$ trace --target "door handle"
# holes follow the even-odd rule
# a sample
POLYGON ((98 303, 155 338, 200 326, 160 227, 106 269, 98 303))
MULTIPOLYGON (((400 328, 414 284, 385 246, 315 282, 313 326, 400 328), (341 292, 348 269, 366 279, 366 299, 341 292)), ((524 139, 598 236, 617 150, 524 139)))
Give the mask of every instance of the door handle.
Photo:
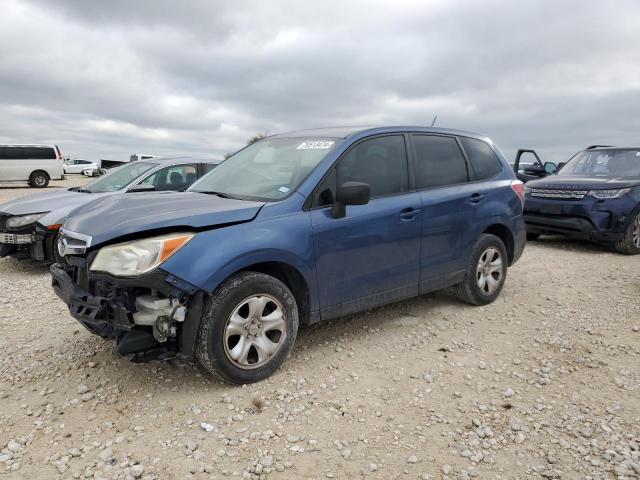
POLYGON ((403 221, 408 221, 412 220, 420 213, 420 209, 414 209, 410 207, 404 209, 400 212, 400 216, 403 221))
POLYGON ((485 196, 484 194, 476 193, 475 193, 471 195, 469 202, 473 204, 477 204, 484 200, 485 196))

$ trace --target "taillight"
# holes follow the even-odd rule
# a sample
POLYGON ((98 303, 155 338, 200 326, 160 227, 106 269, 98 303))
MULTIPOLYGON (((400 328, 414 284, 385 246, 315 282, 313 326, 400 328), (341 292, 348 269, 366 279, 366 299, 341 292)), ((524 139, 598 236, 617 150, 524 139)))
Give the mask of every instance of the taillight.
POLYGON ((518 180, 514 180, 511 184, 511 187, 515 193, 516 193, 520 200, 523 207, 524 207, 525 196, 524 185, 522 181, 518 180))
POLYGON ((58 161, 59 160, 63 160, 61 153, 58 146, 56 145, 54 145, 58 161))

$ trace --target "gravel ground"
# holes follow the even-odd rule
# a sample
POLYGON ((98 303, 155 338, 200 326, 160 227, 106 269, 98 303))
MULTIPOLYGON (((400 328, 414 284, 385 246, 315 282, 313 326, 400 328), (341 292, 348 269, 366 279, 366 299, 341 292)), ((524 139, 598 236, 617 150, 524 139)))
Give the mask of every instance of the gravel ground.
MULTIPOLYGON (((137 365, 113 354, 113 344, 90 335, 68 315, 66 307, 53 295, 47 270, 0 258, 0 478, 182 479, 187 478, 366 478, 379 479, 558 478, 569 479, 640 478, 640 257, 621 256, 594 245, 550 238, 529 244, 521 261, 510 270, 503 294, 493 305, 481 308, 467 306, 442 292, 303 329, 290 358, 270 380, 240 388, 211 381, 192 365, 173 362, 137 365)), ((0 201, 35 192, 29 188, 0 189, 0 201)))

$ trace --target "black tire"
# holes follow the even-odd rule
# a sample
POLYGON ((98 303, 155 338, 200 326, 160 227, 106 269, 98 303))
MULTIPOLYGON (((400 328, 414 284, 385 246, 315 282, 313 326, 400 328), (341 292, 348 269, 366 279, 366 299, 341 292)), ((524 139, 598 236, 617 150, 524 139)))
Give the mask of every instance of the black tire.
POLYGON ((508 259, 506 249, 501 239, 495 235, 487 234, 482 234, 474 246, 467 265, 465 280, 459 284, 455 286, 456 295, 464 302, 474 305, 486 305, 493 302, 500 294, 506 280, 508 259), (497 282, 497 287, 489 293, 482 290, 478 284, 478 265, 481 258, 489 249, 493 249, 498 252, 501 260, 500 278, 497 282))
POLYGON ((640 210, 636 210, 630 219, 629 223, 626 228, 622 239, 615 243, 614 247, 617 252, 629 255, 635 255, 640 254, 640 246, 639 241, 640 231, 640 210))
POLYGON ((29 185, 34 188, 46 188, 48 185, 50 180, 49 176, 46 172, 42 171, 34 171, 30 176, 29 181, 29 185))
POLYGON ((528 240, 526 241, 537 241, 540 236, 540 234, 536 233, 527 233, 526 239, 528 240))
POLYGON ((227 279, 210 298, 204 309, 196 344, 196 357, 204 370, 226 382, 240 384, 248 384, 262 380, 270 376, 283 362, 293 347, 297 333, 299 320, 297 304, 293 295, 287 286, 274 277, 260 273, 247 271, 236 274, 227 279), (242 368, 230 359, 226 351, 230 346, 225 347, 225 331, 228 320, 237 307, 251 296, 269 295, 281 303, 286 333, 277 351, 260 366, 242 368))

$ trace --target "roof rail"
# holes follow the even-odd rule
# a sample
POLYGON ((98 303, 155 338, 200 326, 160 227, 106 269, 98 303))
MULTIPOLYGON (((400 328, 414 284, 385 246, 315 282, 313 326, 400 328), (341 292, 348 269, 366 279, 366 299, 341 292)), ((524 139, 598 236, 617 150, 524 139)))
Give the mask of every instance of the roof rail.
POLYGON ((586 148, 587 150, 592 149, 604 147, 614 147, 611 145, 596 145, 598 144, 589 146, 586 148))

